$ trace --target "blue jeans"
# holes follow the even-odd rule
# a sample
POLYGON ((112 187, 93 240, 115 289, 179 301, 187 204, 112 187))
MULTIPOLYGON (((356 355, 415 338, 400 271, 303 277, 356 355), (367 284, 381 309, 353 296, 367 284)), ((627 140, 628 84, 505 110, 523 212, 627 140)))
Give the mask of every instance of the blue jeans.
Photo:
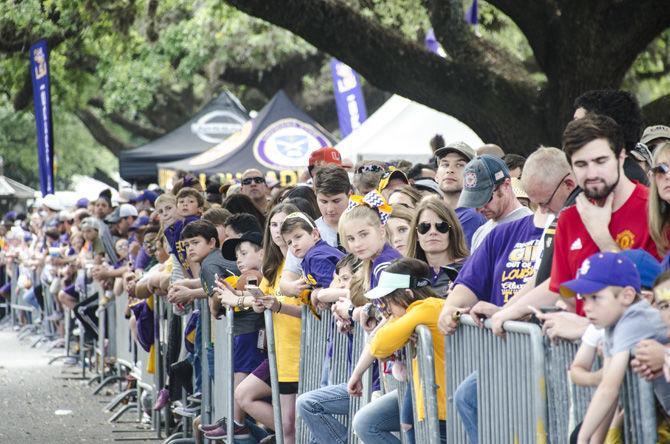
POLYGON ((357 436, 363 443, 398 444, 401 442, 392 432, 400 432, 400 411, 398 401, 398 391, 394 390, 373 401, 360 409, 356 414, 353 421, 353 428, 357 436))
POLYGON ((194 351, 192 354, 192 361, 194 376, 194 393, 201 393, 202 389, 202 367, 201 363, 202 343, 202 333, 201 322, 199 318, 196 324, 196 330, 194 347, 194 351))
POLYGON ((478 428, 477 417, 478 413, 477 396, 477 383, 478 375, 476 371, 465 379, 458 387, 454 395, 455 404, 460 416, 466 433, 471 444, 478 444, 478 428))
POLYGON ((325 387, 302 394, 296 400, 296 413, 308 427, 311 433, 311 443, 346 444, 348 439, 347 428, 333 415, 348 415, 350 398, 348 393, 346 383, 325 387))
POLYGON ((414 421, 412 399, 412 391, 411 386, 405 393, 405 394, 400 411, 400 423, 412 425, 412 428, 408 430, 405 434, 407 438, 407 444, 415 444, 414 421))

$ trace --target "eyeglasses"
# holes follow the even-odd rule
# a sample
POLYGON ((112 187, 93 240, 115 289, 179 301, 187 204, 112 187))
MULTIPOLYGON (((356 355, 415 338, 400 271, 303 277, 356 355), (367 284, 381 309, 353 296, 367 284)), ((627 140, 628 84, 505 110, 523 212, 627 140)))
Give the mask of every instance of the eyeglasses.
POLYGON ((571 174, 569 173, 562 178, 556 186, 554 190, 549 198, 546 202, 538 203, 538 206, 543 207, 548 207, 554 199, 555 195, 560 187, 563 183, 566 178, 571 174))
POLYGON ((385 170, 382 166, 375 164, 367 164, 369 165, 364 165, 359 167, 356 171, 356 173, 360 174, 365 173, 377 173, 384 172, 385 170))
POLYGON ((440 222, 432 224, 427 222, 423 222, 418 224, 416 229, 419 234, 423 235, 427 234, 430 230, 433 225, 439 233, 446 234, 452 227, 445 221, 440 222))
POLYGON ((652 172, 655 174, 660 176, 665 175, 669 172, 670 172, 670 166, 666 163, 659 163, 658 165, 652 168, 652 172))
POLYGON ((247 186, 252 184, 253 183, 260 184, 265 183, 265 179, 262 177, 249 177, 251 178, 246 178, 241 180, 241 185, 247 186))

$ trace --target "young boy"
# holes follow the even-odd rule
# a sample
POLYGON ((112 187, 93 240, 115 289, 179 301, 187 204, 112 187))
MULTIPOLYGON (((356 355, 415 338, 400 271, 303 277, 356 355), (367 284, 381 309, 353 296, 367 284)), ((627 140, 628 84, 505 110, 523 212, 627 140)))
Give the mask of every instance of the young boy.
POLYGON ((301 266, 304 280, 312 287, 312 294, 316 299, 320 290, 329 287, 333 278, 337 263, 345 255, 341 251, 322 240, 314 222, 310 217, 303 213, 292 213, 286 217, 281 228, 281 235, 294 256, 302 260, 301 266))
POLYGON ((193 277, 193 273, 187 259, 186 249, 181 237, 182 231, 186 225, 199 219, 204 209, 205 202, 202 194, 193 188, 185 187, 180 190, 176 197, 177 205, 177 214, 179 218, 169 227, 165 228, 165 235, 170 245, 172 254, 175 254, 179 262, 187 273, 189 277, 193 277))
MULTIPOLYGON (((668 342, 667 329, 658 311, 652 308, 649 303, 640 296, 641 289, 640 276, 633 262, 622 254, 605 252, 592 255, 582 263, 576 279, 563 283, 559 289, 564 297, 579 295, 583 298, 585 314, 594 326, 605 329, 603 348, 605 357, 601 381, 591 401, 579 433, 578 443, 587 443, 595 436, 603 437, 606 432, 617 404, 618 394, 630 361, 631 352, 638 342, 644 339, 654 339, 662 343, 668 342)), ((670 405, 670 385, 658 377, 654 382, 654 390, 657 398, 666 411, 670 405)))
MULTIPOLYGON (((219 311, 219 302, 235 309, 233 329, 233 354, 234 386, 236 387, 254 370, 265 360, 266 354, 262 347, 262 336, 259 340, 259 330, 264 329, 264 316, 250 309, 255 297, 229 289, 218 289, 215 294, 217 297, 209 299, 213 314, 219 311)), ((258 232, 251 232, 245 233, 239 238, 227 239, 219 252, 212 242, 217 237, 216 228, 209 224, 212 228, 209 245, 212 249, 202 265, 201 277, 211 275, 211 281, 214 287, 203 280, 203 287, 210 296, 214 294, 211 289, 216 288, 213 277, 215 272, 221 279, 230 276, 230 272, 224 268, 224 260, 230 261, 235 260, 241 273, 246 276, 254 275, 258 276, 263 262, 262 235, 258 232), (216 257, 217 267, 210 267, 207 263, 211 255, 216 257)), ((234 431, 236 441, 250 437, 251 431, 245 423, 246 413, 235 400, 234 417, 235 426, 234 431)), ((205 437, 209 439, 221 439, 226 437, 227 433, 225 424, 217 420, 218 427, 206 429, 205 437)))

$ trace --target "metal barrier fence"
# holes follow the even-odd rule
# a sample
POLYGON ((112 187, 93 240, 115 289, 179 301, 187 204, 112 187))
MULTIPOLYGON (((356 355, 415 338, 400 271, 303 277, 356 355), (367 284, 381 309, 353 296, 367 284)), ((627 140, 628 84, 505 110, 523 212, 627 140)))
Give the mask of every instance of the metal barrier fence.
MULTIPOLYGON (((655 401, 652 384, 639 377, 629 368, 626 374, 619 396, 619 402, 624 411, 624 443, 653 444, 657 442, 657 430, 655 401)), ((662 384, 666 381, 658 381, 662 384)))
POLYGON ((282 412, 281 408, 277 364, 276 346, 274 332, 273 313, 269 310, 265 310, 264 315, 267 343, 267 353, 269 365, 271 383, 272 401, 274 420, 275 442, 278 444, 283 444, 284 440, 282 418, 282 412))
MULTIPOLYGON (((371 401, 373 377, 373 373, 371 369, 367 370, 362 378, 363 386, 363 392, 361 397, 350 397, 349 406, 349 413, 348 418, 349 422, 348 433, 349 433, 348 442, 352 444, 359 442, 351 424, 357 411, 371 401)), ((360 324, 356 323, 354 325, 351 357, 352 363, 352 370, 355 366, 357 360, 364 348, 366 343, 366 333, 360 324)))
MULTIPOLYGON (((212 389, 213 417, 218 418, 226 418, 227 424, 233 424, 234 408, 234 377, 233 354, 233 342, 234 308, 225 308, 225 316, 215 323, 215 343, 214 347, 215 373, 212 389)), ((226 442, 233 443, 234 427, 228 427, 226 442)), ((203 362, 203 368, 208 365, 205 354, 203 362)))
MULTIPOLYGON (((407 377, 408 383, 406 389, 411 389, 415 439, 416 443, 438 443, 440 439, 440 428, 438 412, 437 389, 435 370, 435 362, 432 336, 430 330, 425 325, 418 325, 415 331, 417 338, 416 344, 409 342, 405 347, 406 355, 407 377), (419 421, 418 413, 418 401, 416 397, 416 391, 413 387, 414 373, 412 362, 414 356, 418 361, 419 380, 421 384, 420 390, 423 396, 423 411, 425 417, 423 421, 419 421)), ((402 406, 402 398, 399 397, 399 402, 402 406)))
POLYGON ((546 442, 546 403, 543 338, 540 328, 534 324, 510 321, 505 324, 506 336, 504 340, 492 334, 489 329, 490 322, 486 321, 486 329, 479 328, 469 316, 463 315, 456 334, 446 337, 445 350, 447 364, 446 379, 447 405, 447 442, 467 442, 461 421, 452 419, 458 418, 453 395, 461 382, 475 371, 478 372, 477 391, 479 443, 535 442, 546 442))

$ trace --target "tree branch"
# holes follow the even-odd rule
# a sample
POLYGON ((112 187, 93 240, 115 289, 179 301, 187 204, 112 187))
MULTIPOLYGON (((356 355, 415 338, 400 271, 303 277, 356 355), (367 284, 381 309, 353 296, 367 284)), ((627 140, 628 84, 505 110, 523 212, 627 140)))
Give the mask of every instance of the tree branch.
POLYGON ((31 102, 31 98, 33 97, 32 82, 30 74, 27 72, 23 79, 23 82, 20 88, 12 98, 12 106, 15 111, 19 111, 24 109, 29 106, 31 102))
POLYGON ((670 121, 670 93, 657 99, 643 106, 641 110, 645 126, 648 126, 658 124, 668 124, 670 121))
POLYGON ((403 38, 399 33, 365 17, 344 3, 326 0, 285 0, 280 8, 265 0, 225 0, 230 4, 244 12, 287 29, 354 68, 372 84, 384 90, 396 92, 408 98, 452 115, 470 124, 479 135, 488 141, 498 140, 502 133, 505 139, 499 142, 519 150, 530 149, 530 146, 518 146, 524 141, 535 139, 535 143, 547 141, 543 126, 539 121, 535 106, 537 92, 534 85, 484 69, 473 69, 471 64, 458 61, 450 61, 430 53, 417 43, 403 38), (525 128, 509 126, 512 118, 525 122, 525 128), (531 136, 528 131, 537 132, 531 136))
MULTIPOLYGON (((104 115, 113 122, 132 134, 152 141, 166 133, 162 130, 156 129, 144 126, 127 118, 119 113, 113 113, 104 115)), ((102 100, 98 98, 93 98, 88 101, 88 104, 100 110, 104 111, 104 104, 102 100)))
POLYGON ((109 149, 114 155, 119 156, 121 151, 131 148, 130 146, 118 138, 109 131, 93 112, 84 108, 74 111, 77 116, 87 128, 95 140, 109 149))

